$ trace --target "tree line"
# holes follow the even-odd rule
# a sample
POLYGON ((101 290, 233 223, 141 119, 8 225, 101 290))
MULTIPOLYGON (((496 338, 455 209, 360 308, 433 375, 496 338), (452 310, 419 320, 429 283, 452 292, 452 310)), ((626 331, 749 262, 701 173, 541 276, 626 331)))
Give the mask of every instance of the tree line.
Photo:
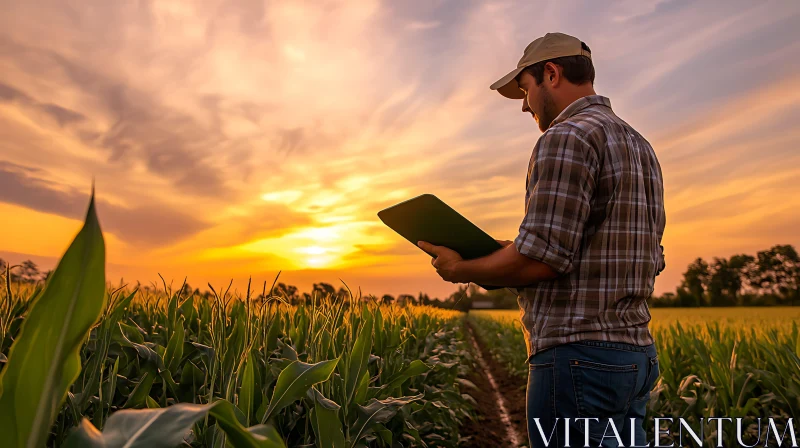
POLYGON ((652 296, 650 302, 652 306, 670 306, 689 307, 712 306, 763 306, 778 305, 789 306, 800 305, 800 258, 793 245, 776 245, 768 249, 760 251, 755 255, 739 254, 726 258, 713 257, 709 262, 698 256, 687 268, 680 284, 674 293, 668 292, 660 296, 652 296))

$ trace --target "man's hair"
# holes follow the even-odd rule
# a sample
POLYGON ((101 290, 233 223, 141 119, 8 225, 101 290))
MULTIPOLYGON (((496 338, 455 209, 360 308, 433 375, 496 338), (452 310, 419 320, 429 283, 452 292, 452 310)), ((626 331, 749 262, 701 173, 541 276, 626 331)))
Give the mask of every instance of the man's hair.
MULTIPOLYGON (((570 82, 574 84, 579 85, 589 82, 593 85, 595 77, 595 71, 591 59, 585 56, 567 56, 547 60, 536 63, 526 67, 522 72, 527 72, 535 78, 537 85, 541 84, 544 79, 544 67, 547 62, 551 62, 563 68, 563 76, 570 82)), ((581 45, 584 50, 591 53, 589 48, 583 41, 581 45)))

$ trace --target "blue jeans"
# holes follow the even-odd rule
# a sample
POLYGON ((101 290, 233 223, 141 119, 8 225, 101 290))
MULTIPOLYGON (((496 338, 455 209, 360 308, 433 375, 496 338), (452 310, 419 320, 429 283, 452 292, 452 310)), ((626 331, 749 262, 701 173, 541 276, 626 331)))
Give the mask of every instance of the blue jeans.
POLYGON ((531 447, 562 447, 568 444, 572 447, 584 447, 587 435, 591 447, 618 447, 618 440, 615 436, 614 428, 624 446, 638 445, 643 447, 647 443, 643 423, 651 389, 660 374, 655 345, 639 346, 625 343, 596 341, 581 341, 560 345, 537 353, 529 358, 529 375, 527 393, 527 425, 531 447))

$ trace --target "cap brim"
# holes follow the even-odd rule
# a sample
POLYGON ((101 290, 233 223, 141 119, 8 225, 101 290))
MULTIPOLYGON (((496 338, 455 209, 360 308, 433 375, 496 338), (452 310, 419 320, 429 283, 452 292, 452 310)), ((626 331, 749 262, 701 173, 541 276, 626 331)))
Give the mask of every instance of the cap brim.
POLYGON ((512 71, 502 78, 491 85, 489 89, 496 90, 505 97, 511 99, 524 99, 524 94, 521 90, 516 80, 516 76, 523 71, 525 67, 521 67, 512 71))

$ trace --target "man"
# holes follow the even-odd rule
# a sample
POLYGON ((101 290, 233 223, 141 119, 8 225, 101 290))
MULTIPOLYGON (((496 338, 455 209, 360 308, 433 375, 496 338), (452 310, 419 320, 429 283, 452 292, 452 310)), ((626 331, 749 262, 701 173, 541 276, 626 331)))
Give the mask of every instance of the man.
POLYGON ((528 348, 529 375, 527 397, 528 430, 531 446, 591 446, 646 445, 643 421, 650 390, 659 374, 658 357, 648 325, 651 316, 645 300, 652 294, 655 278, 665 267, 662 238, 666 221, 661 170, 653 148, 642 136, 613 112, 608 98, 596 94, 593 87, 595 73, 589 47, 579 39, 560 33, 549 33, 528 45, 516 68, 490 87, 508 98, 522 100, 522 112, 531 113, 543 133, 533 149, 528 172, 525 212, 516 240, 502 242, 505 247, 483 258, 465 260, 448 248, 419 241, 420 247, 437 256, 431 262, 443 279, 452 282, 516 287, 528 348))

